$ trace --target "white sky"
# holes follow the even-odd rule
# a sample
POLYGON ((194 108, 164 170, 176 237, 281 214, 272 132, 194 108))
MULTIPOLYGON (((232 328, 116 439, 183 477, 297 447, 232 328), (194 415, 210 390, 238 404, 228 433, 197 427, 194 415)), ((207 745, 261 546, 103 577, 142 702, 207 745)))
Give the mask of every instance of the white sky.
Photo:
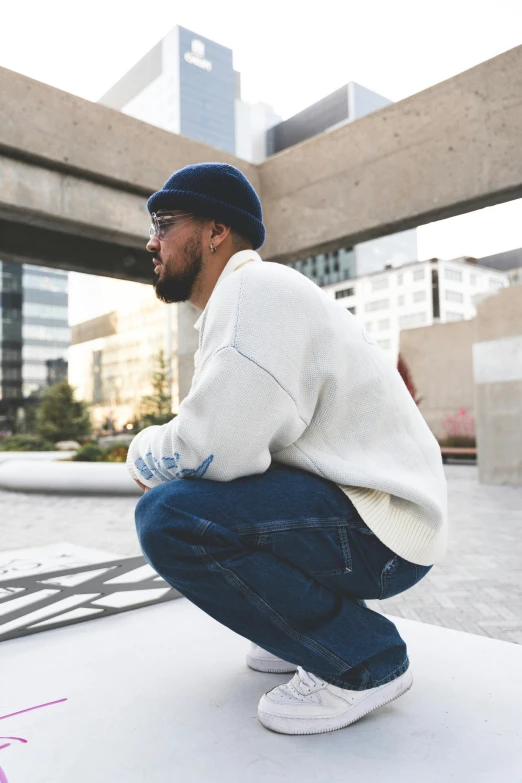
MULTIPOLYGON (((290 0, 266 0, 256 3, 234 0, 209 0, 138 2, 131 0, 90 0, 86 3, 57 0, 26 0, 22 4, 0 0, 0 65, 91 100, 96 100, 177 23, 234 50, 234 67, 241 72, 244 100, 269 102, 282 117, 288 117, 352 79, 396 101, 420 91, 522 43, 522 0, 439 0, 427 4, 414 0, 325 0, 311 4, 290 0)), ((419 257, 481 256, 522 246, 522 200, 419 228, 419 257)), ((81 304, 79 298, 71 302, 73 321, 81 320, 72 311, 81 304)))

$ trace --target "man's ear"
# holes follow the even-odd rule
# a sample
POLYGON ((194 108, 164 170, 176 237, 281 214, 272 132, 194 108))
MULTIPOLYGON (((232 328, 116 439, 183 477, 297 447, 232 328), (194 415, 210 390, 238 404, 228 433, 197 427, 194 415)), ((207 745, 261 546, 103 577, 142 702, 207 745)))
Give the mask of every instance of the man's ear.
POLYGON ((214 221, 212 226, 211 233, 211 239, 217 248, 230 234, 230 227, 218 221, 214 221))

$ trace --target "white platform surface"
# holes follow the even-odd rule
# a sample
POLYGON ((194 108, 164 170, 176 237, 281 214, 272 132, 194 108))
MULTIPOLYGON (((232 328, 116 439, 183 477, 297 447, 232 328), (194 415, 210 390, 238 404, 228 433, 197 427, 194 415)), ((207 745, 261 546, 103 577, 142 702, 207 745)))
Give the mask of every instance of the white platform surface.
POLYGON ((257 703, 263 692, 288 679, 289 675, 267 675, 248 670, 244 658, 247 642, 207 616, 183 598, 165 604, 0 643, 0 717, 60 699, 68 700, 0 720, 0 735, 19 739, 0 739, 0 763, 2 783, 260 783, 282 780, 294 782, 409 783, 483 782, 518 783, 522 780, 522 646, 403 620, 396 621, 409 646, 415 682, 411 692, 347 728, 317 736, 287 736, 270 732, 257 721, 257 703))

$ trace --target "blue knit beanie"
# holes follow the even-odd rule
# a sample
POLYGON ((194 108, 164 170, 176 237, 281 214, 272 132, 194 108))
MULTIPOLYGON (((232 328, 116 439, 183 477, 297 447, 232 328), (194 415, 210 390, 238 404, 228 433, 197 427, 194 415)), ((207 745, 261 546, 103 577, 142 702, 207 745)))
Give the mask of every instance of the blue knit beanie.
POLYGON ((255 190, 245 176, 236 168, 228 164, 216 163, 202 163, 184 167, 173 174, 165 183, 162 188, 149 198, 147 206, 150 213, 173 209, 190 211, 195 214, 222 221, 242 235, 251 240, 256 250, 263 245, 265 238, 261 203, 255 190))

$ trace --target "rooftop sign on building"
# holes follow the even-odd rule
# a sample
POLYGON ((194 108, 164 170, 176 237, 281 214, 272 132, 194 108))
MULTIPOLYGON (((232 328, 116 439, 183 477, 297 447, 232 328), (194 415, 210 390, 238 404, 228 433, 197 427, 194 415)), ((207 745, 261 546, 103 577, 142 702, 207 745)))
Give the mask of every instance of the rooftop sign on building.
POLYGON ((212 63, 205 58, 205 45, 200 39, 193 39, 191 43, 191 51, 184 54, 184 58, 186 62, 208 72, 212 71, 212 63))

